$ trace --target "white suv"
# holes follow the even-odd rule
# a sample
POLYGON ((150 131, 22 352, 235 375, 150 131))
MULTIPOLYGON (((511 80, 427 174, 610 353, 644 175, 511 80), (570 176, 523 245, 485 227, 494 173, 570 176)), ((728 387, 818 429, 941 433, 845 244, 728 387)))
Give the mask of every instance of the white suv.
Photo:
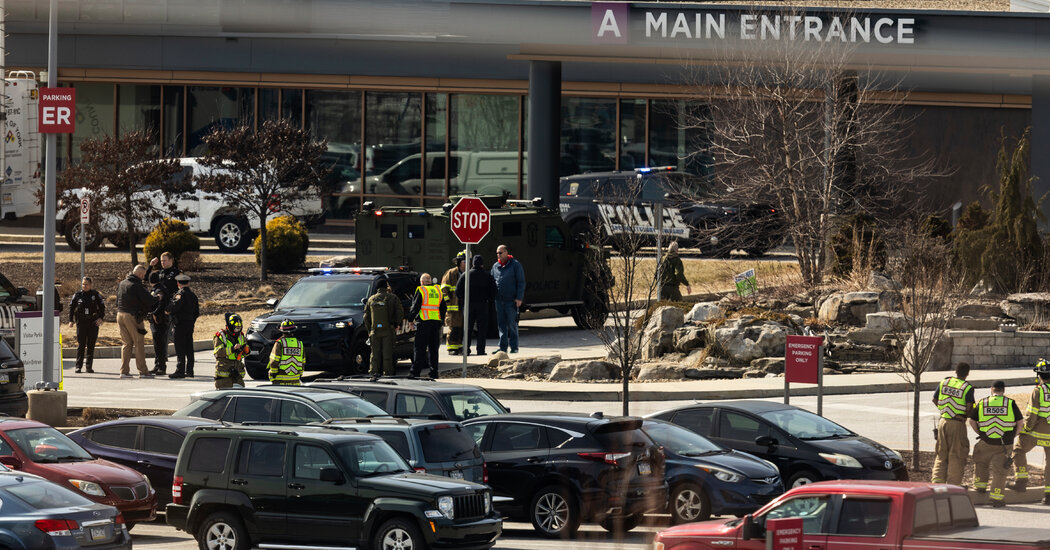
MULTIPOLYGON (((219 249, 225 252, 239 252, 248 248, 253 238, 254 228, 258 227, 258 216, 253 213, 246 213, 196 188, 193 194, 177 200, 177 208, 191 212, 186 221, 193 232, 213 237, 219 249)), ((105 237, 115 245, 122 248, 128 246, 124 220, 118 217, 107 216, 85 226, 85 249, 92 250, 98 248, 105 237)), ((304 196, 293 204, 286 204, 272 216, 292 215, 309 226, 323 221, 325 214, 320 197, 315 192, 309 196, 304 196)), ((65 207, 60 203, 57 218, 57 230, 63 234, 71 248, 80 249, 79 207, 65 207)), ((183 169, 175 178, 190 178, 201 175, 208 169, 200 165, 197 158, 180 158, 179 162, 183 169)), ((142 193, 151 193, 159 207, 165 199, 163 194, 143 188, 142 193)), ((85 193, 85 189, 79 189, 74 192, 79 197, 85 193)))

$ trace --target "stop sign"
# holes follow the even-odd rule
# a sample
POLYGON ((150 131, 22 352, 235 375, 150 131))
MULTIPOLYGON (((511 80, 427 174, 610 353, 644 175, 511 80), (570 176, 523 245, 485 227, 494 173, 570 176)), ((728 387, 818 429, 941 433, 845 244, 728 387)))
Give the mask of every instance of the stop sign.
POLYGON ((489 209, 480 198, 473 197, 462 197, 451 210, 451 230, 462 244, 477 244, 489 233, 491 219, 489 209))

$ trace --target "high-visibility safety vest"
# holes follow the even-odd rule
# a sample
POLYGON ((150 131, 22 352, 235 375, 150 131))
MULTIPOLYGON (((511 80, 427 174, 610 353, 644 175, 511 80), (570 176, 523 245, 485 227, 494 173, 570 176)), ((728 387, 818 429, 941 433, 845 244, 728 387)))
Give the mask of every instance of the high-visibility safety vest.
POLYGON ((225 358, 231 361, 239 361, 243 353, 243 349, 247 344, 246 340, 242 332, 238 334, 236 340, 231 340, 226 330, 219 330, 216 334, 219 340, 218 344, 212 352, 218 357, 221 351, 225 358))
POLYGON ((301 376, 304 371, 305 361, 305 352, 302 341, 293 337, 282 337, 279 341, 282 345, 282 353, 278 355, 275 349, 271 354, 270 360, 272 365, 269 371, 269 377, 272 383, 284 385, 299 385, 301 376))
POLYGON ((449 302, 446 308, 448 312, 459 311, 458 303, 454 304, 451 297, 455 296, 455 287, 451 285, 444 284, 440 287, 442 292, 448 301, 449 302))
POLYGON ((436 285, 425 286, 421 285, 416 290, 421 293, 423 299, 423 303, 420 309, 419 317, 421 321, 440 320, 440 306, 442 298, 442 293, 440 287, 436 285))
POLYGON ((1038 403, 1033 402, 1029 404, 1028 412, 1035 414, 1040 417, 1046 419, 1050 419, 1050 387, 1046 384, 1041 384, 1038 386, 1039 394, 1039 398, 1038 403))
POLYGON ((990 439, 1000 439, 1015 430, 1017 419, 1014 413, 1014 403, 1012 399, 1001 395, 993 395, 983 399, 977 403, 976 408, 978 419, 978 429, 981 434, 990 439))
POLYGON ((941 381, 938 388, 938 397, 937 406, 941 413, 941 417, 946 419, 963 418, 966 413, 966 394, 972 387, 969 383, 962 379, 954 377, 949 377, 941 381))

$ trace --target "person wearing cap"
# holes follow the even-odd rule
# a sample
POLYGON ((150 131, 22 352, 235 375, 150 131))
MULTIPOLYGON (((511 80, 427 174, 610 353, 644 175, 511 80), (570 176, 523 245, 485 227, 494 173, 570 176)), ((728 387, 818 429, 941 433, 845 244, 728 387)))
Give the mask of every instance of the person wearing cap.
MULTIPOLYGON (((1013 449, 1016 471, 1014 488, 1019 491, 1026 490, 1029 477, 1027 466, 1027 453, 1037 446, 1043 449, 1046 464, 1050 464, 1050 364, 1044 359, 1040 358, 1034 370, 1037 375, 1037 384, 1030 397, 1028 409, 1024 419, 1024 423, 1013 449)), ((1043 504, 1050 504, 1050 476, 1044 476, 1044 493, 1043 504)))
POLYGON ((966 420, 969 416, 974 402, 974 388, 964 379, 969 375, 970 367, 967 363, 959 363, 956 368, 954 377, 947 377, 940 382, 933 396, 933 400, 940 413, 937 429, 937 437, 935 451, 936 455, 933 467, 932 482, 961 485, 964 471, 969 454, 969 440, 966 428, 966 420))
POLYGON ((216 389, 226 389, 237 386, 243 387, 245 369, 243 358, 251 351, 243 333, 243 323, 241 317, 235 313, 225 313, 225 327, 216 333, 213 339, 213 352, 217 362, 214 377, 216 389))
POLYGON ((404 316, 404 309, 400 299, 391 293, 388 279, 382 278, 377 283, 376 293, 366 301, 363 322, 365 329, 369 334, 369 343, 371 351, 371 358, 369 372, 373 378, 377 378, 381 375, 393 376, 395 372, 393 357, 393 349, 396 336, 396 330, 402 323, 404 316))
POLYGON ((168 377, 172 379, 179 379, 194 376, 194 363, 193 334, 196 320, 199 316, 199 301, 196 295, 189 287, 190 277, 184 274, 179 274, 175 278, 178 288, 167 308, 170 320, 174 325, 174 344, 177 361, 175 371, 168 377))
POLYGON ((461 274, 466 270, 466 251, 461 251, 453 259, 453 266, 444 273, 441 280, 441 291, 446 307, 445 324, 448 329, 448 333, 446 337, 446 350, 451 355, 457 355, 462 353, 462 343, 463 317, 460 308, 460 301, 455 292, 455 288, 461 274))
MULTIPOLYGON (((475 255, 472 259, 470 274, 470 300, 468 304, 469 322, 471 326, 466 329, 466 345, 463 352, 469 354, 471 338, 476 334, 477 338, 477 355, 484 355, 485 351, 488 328, 490 306, 496 295, 496 284, 491 274, 484 266, 483 256, 475 255)), ((456 293, 460 303, 465 303, 465 282, 467 277, 464 275, 459 278, 456 285, 456 293)))
POLYGON ((1005 507, 1004 490, 1007 476, 1012 462, 1010 450, 1015 436, 1023 427, 1023 419, 1016 403, 1004 395, 1006 384, 1002 381, 995 381, 992 386, 991 395, 977 402, 970 413, 968 424, 978 434, 978 440, 974 447, 973 458, 975 468, 974 475, 974 487, 978 493, 985 493, 990 489, 989 499, 993 507, 1005 507))

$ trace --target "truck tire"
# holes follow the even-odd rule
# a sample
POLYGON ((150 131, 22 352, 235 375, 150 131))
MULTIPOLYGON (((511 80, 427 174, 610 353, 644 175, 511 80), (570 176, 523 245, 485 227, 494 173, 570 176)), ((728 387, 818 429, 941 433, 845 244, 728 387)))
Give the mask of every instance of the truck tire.
POLYGON ((251 241, 246 221, 244 219, 232 216, 224 216, 217 219, 212 226, 212 234, 218 248, 223 252, 241 252, 245 250, 249 247, 251 241))
POLYGON ((269 381, 269 374, 265 361, 250 367, 246 365, 246 373, 254 380, 265 381, 269 381))
MULTIPOLYGON (((96 225, 92 223, 88 223, 85 227, 85 250, 90 251, 97 250, 102 243, 103 237, 96 225)), ((76 251, 80 249, 80 236, 81 224, 77 221, 69 224, 64 232, 65 239, 69 247, 76 251)), ((79 212, 74 212, 66 216, 75 216, 79 217, 79 212)))
POLYGON ((542 488, 533 496, 529 508, 529 516, 537 533, 546 538, 568 538, 574 536, 579 527, 581 520, 579 506, 570 491, 557 485, 551 485, 542 488))
POLYGON ((375 550, 426 550, 427 546, 422 534, 413 521, 400 517, 395 517, 382 525, 376 532, 376 536, 371 548, 375 550))
POLYGON ((248 534, 239 518, 234 513, 224 511, 211 514, 203 521, 197 531, 197 539, 200 550, 247 550, 251 547, 248 534))
POLYGON ((677 524, 700 521, 704 521, 710 518, 711 510, 709 499, 700 486, 693 483, 686 482, 675 486, 672 490, 668 503, 669 510, 673 524, 677 524))
POLYGON ((572 306, 571 315, 574 322, 578 328, 588 330, 594 330, 604 326, 609 314, 606 294, 603 292, 594 291, 590 284, 584 292, 583 299, 583 304, 572 306))

